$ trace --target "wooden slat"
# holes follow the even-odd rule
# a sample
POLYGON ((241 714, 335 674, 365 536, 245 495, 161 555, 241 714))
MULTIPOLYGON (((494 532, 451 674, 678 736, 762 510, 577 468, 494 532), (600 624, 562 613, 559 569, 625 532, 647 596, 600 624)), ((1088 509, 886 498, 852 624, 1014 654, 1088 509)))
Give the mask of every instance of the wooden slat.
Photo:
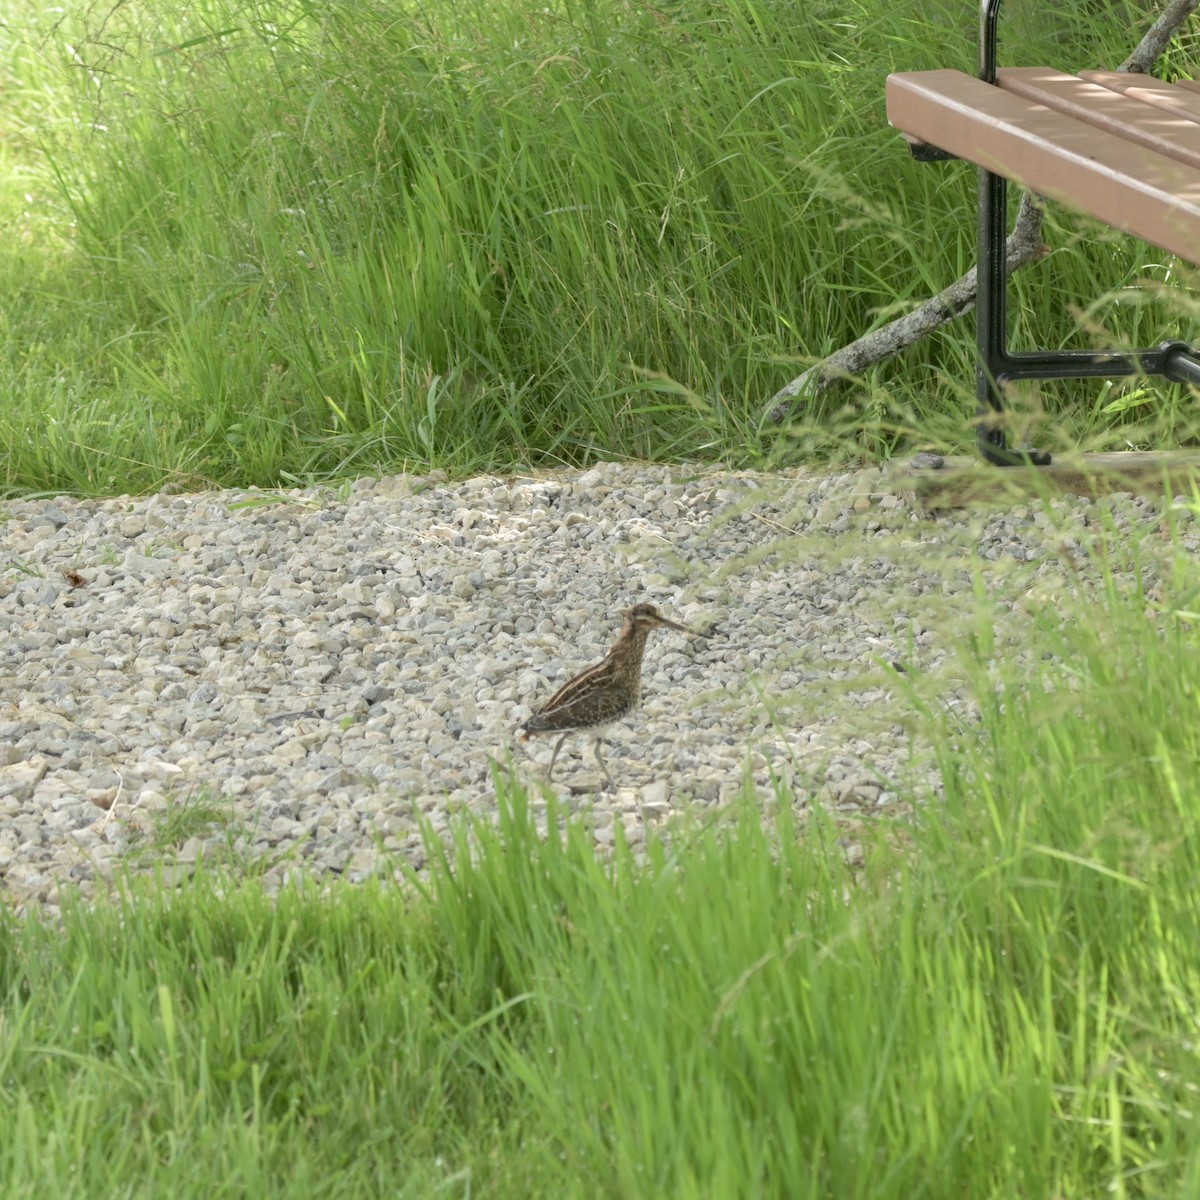
POLYGON ((1171 84, 1145 75, 1132 73, 1092 70, 1080 71, 1080 79, 1117 92, 1185 119, 1200 123, 1200 95, 1193 89, 1197 86, 1189 80, 1171 84))
MULTIPOLYGON (((1094 72, 1084 73, 1085 78, 1064 74, 1045 67, 1003 69, 998 72, 998 85, 1005 90, 1124 138, 1196 168, 1200 168, 1200 95, 1184 96, 1186 104, 1194 103, 1197 112, 1194 120, 1173 106, 1140 102, 1143 95, 1152 96, 1153 101, 1166 98, 1139 88, 1111 88, 1090 80, 1094 72)), ((1114 72, 1107 74, 1126 81, 1131 76, 1114 72)))
POLYGON ((1200 262, 1200 169, 1176 162, 1141 145, 954 70, 891 74, 887 81, 887 118, 896 128, 1159 247, 1194 262, 1200 262))

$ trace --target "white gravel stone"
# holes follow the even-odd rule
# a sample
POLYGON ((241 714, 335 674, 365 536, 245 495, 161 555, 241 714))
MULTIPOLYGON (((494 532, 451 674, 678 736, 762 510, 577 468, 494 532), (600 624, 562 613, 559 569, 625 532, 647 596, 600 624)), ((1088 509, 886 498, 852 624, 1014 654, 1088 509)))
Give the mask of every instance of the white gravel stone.
MULTIPOLYGON (((823 475, 730 473, 707 468, 600 464, 537 478, 393 478, 271 494, 235 492, 96 500, 6 501, 0 507, 0 890, 12 904, 55 903, 60 885, 108 880, 127 851, 161 836, 165 816, 202 801, 215 820, 158 849, 185 878, 196 861, 229 851, 266 857, 269 886, 304 869, 357 879, 394 874, 400 858, 422 865, 421 820, 440 833, 454 811, 494 812, 493 771, 513 771, 536 791, 553 742, 517 743, 513 730, 567 678, 605 653, 629 604, 648 599, 678 621, 717 629, 709 639, 658 631, 647 648, 641 714, 607 731, 605 756, 621 790, 601 794, 588 734, 569 739, 558 759, 554 791, 591 811, 597 844, 612 845, 617 813, 628 841, 690 807, 726 803, 750 784, 769 797, 777 784, 836 813, 895 811, 909 780, 935 790, 937 775, 912 736, 913 710, 888 663, 970 715, 955 657, 956 638, 976 612, 975 572, 998 608, 997 653, 1019 654, 1031 609, 1054 610, 1068 592, 1093 583, 1092 552, 1133 527, 1163 545, 1161 507, 1132 496, 1016 503, 1004 511, 921 515, 888 491, 876 469, 823 475)), ((1195 551, 1196 521, 1182 513, 1181 545, 1195 551)), ((1153 564, 1142 562, 1142 587, 1153 588, 1153 564)))

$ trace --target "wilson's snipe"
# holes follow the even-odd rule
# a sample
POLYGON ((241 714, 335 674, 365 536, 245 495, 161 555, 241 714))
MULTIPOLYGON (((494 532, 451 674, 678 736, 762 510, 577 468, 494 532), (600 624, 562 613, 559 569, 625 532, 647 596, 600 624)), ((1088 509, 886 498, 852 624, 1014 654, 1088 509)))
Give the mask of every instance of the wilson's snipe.
MULTIPOLYGON (((619 719, 635 709, 640 701, 641 666, 649 631, 659 627, 667 627, 698 636, 709 635, 665 618, 651 603, 639 603, 626 611, 620 635, 605 658, 568 681, 539 709, 520 728, 521 741, 540 733, 561 733, 551 758, 547 779, 551 778, 557 756, 567 736, 574 731, 601 727, 619 719)), ((597 736, 593 752, 610 785, 616 786, 600 753, 601 738, 597 736)))

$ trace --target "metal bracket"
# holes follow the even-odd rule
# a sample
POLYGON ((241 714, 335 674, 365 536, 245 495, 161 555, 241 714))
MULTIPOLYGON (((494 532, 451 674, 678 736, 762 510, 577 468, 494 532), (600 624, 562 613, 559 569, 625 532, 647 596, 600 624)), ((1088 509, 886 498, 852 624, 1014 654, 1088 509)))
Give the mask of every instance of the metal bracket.
POLYGON ((910 140, 908 144, 911 157, 917 162, 933 162, 957 160, 958 156, 928 143, 910 140))

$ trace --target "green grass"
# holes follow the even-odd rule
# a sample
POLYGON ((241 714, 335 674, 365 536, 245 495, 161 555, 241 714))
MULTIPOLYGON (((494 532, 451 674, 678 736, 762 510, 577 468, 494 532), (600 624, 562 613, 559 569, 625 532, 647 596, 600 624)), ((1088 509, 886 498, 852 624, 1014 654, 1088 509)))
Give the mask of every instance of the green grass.
MULTIPOLYGON (((732 0, 716 4, 522 3, 418 5, 379 0, 206 0, 38 8, 0 0, 5 36, 0 68, 10 126, 0 149, 0 392, 1 489, 107 493, 181 486, 272 484, 432 465, 458 472, 609 457, 742 463, 831 452, 886 454, 905 436, 963 444, 972 370, 970 327, 955 326, 780 430, 763 419, 771 395, 806 364, 942 288, 971 264, 973 174, 962 166, 913 164, 883 117, 883 79, 890 69, 973 65, 976 5, 950 0, 898 6, 875 0, 732 0)), ((1058 344, 1149 344, 1197 325, 1180 265, 1064 218, 1052 236, 1057 252, 1017 284, 1018 335, 1058 344)), ((1010 60, 1114 65, 1135 42, 1144 16, 1134 2, 1048 15, 1020 5, 1005 17, 1010 60)), ((1169 388, 1145 405, 1070 384, 1044 389, 1063 439, 1115 439, 1114 428, 1145 412, 1160 444, 1191 435, 1186 404, 1169 388)), ((1185 64, 1195 38, 1182 40, 1168 69, 1185 64)))
POLYGON ((1153 562, 1135 540, 1114 537, 1095 595, 1031 611, 1024 651, 997 647, 985 605, 960 657, 973 705, 945 705, 934 677, 902 676, 919 738, 933 742, 945 794, 919 797, 914 819, 879 817, 865 836, 863 864, 850 867, 835 820, 817 813, 797 825, 788 795, 750 796, 719 817, 678 825, 637 854, 621 843, 601 859, 581 818, 544 810, 498 774, 499 823, 459 819, 449 846, 430 838, 428 873, 404 887, 292 884, 272 899, 252 880, 202 869, 180 889, 144 875, 92 910, 67 901, 61 917, 0 918, 0 1175, 6 1196, 203 1196, 790 1197, 1188 1196, 1200 1187, 1196 1005, 1200 987, 1200 801, 1195 784, 1200 748, 1194 561, 1153 562), (1158 577, 1152 593, 1121 580, 1158 577))
MULTIPOLYGON (((201 859, 204 866, 239 875, 258 875, 297 853, 295 846, 275 857, 256 857, 252 851, 254 829, 248 829, 240 819, 231 800, 203 786, 193 791, 167 795, 160 807, 147 811, 135 807, 125 826, 129 842, 125 861, 131 866, 152 869, 163 861, 186 857, 191 863, 201 859)), ((191 869, 186 862, 178 867, 180 874, 191 869)))

